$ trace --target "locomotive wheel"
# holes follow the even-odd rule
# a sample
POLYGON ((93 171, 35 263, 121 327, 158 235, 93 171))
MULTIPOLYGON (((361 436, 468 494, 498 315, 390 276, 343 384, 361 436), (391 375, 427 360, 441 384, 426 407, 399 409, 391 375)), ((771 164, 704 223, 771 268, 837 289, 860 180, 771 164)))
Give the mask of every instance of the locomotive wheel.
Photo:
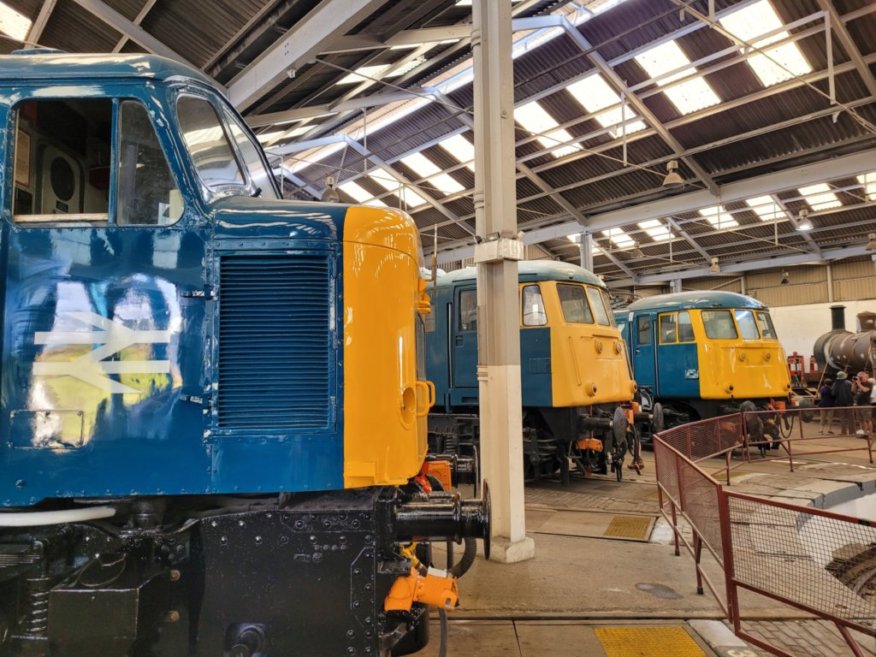
POLYGON ((652 414, 652 433, 656 434, 662 432, 665 427, 665 420, 663 407, 661 403, 658 402, 654 404, 652 414))

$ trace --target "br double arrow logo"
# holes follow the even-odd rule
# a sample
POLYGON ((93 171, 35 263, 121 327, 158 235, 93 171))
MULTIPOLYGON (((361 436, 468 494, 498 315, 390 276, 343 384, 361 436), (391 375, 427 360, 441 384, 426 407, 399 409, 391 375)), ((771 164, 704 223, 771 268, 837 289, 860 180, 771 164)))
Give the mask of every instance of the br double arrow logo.
POLYGON ((135 344, 169 344, 171 336, 171 331, 130 329, 120 322, 89 312, 71 312, 64 315, 79 321, 88 328, 76 331, 35 332, 35 344, 49 346, 102 345, 73 360, 62 361, 34 362, 34 376, 69 376, 113 394, 142 392, 111 379, 108 374, 165 374, 170 372, 170 362, 166 360, 133 361, 129 360, 113 361, 104 360, 135 344))

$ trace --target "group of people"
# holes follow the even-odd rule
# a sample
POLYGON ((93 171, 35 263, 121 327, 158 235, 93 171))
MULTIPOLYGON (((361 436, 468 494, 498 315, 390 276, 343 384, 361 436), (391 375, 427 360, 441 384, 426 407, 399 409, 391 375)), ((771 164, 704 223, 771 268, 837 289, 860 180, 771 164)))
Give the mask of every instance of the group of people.
POLYGON ((837 373, 835 382, 825 378, 819 390, 818 406, 821 408, 819 434, 833 434, 832 428, 834 419, 839 422, 841 435, 855 434, 866 439, 872 434, 876 415, 876 380, 867 372, 861 371, 851 380, 844 370, 837 373), (853 411, 849 410, 837 410, 835 418, 833 409, 853 406, 860 407, 853 411))

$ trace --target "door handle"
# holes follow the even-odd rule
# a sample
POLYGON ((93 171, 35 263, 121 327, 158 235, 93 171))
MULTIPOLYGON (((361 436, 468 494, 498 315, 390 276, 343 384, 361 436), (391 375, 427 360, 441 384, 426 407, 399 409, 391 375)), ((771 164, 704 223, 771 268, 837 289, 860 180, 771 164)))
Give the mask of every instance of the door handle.
POLYGON ((464 337, 461 335, 456 335, 454 341, 456 346, 460 346, 463 345, 464 341, 464 337))

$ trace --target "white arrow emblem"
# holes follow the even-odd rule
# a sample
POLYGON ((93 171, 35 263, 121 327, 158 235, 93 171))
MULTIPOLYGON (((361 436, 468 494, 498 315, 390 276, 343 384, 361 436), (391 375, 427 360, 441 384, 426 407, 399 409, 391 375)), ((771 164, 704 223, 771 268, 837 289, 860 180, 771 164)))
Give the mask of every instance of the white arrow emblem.
POLYGON ((70 376, 113 394, 142 392, 111 379, 108 374, 137 374, 170 373, 170 362, 166 360, 138 361, 105 361, 105 359, 134 344, 169 344, 171 336, 171 331, 145 330, 133 330, 120 323, 90 312, 73 312, 64 314, 92 327, 96 327, 101 330, 35 332, 36 345, 54 345, 63 346, 89 344, 103 345, 72 361, 35 362, 33 372, 37 376, 70 376))

